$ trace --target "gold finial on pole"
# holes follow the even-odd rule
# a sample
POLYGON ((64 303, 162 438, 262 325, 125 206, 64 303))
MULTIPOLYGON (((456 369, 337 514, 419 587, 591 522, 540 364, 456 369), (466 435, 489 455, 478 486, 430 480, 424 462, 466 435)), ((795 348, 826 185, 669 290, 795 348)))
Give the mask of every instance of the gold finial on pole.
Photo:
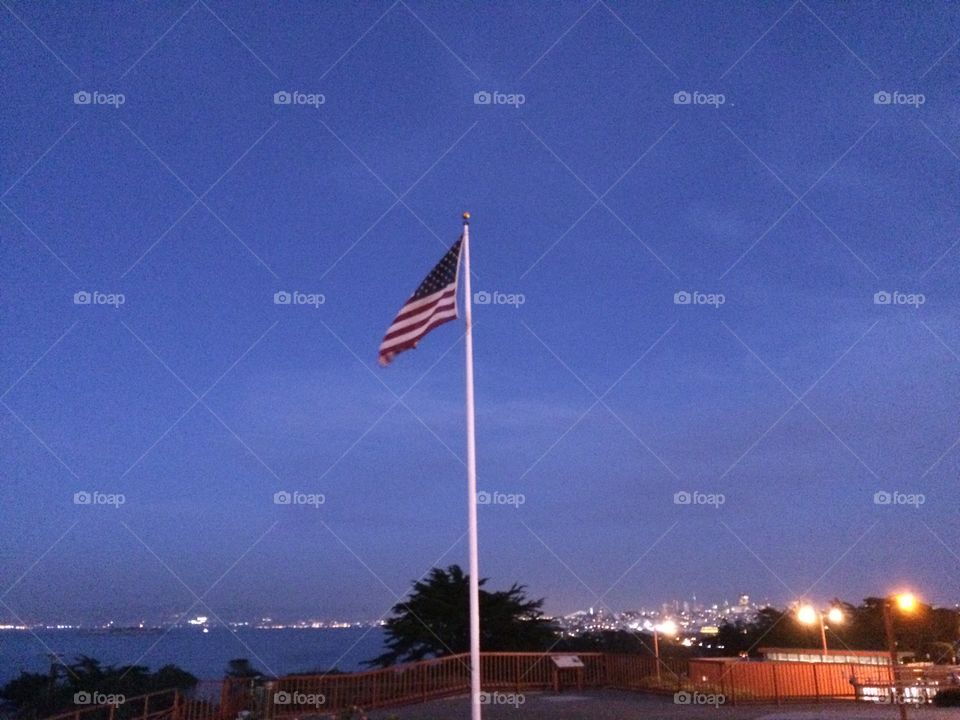
POLYGON ((463 221, 468 222, 471 216, 469 212, 466 211, 462 213, 463 221))

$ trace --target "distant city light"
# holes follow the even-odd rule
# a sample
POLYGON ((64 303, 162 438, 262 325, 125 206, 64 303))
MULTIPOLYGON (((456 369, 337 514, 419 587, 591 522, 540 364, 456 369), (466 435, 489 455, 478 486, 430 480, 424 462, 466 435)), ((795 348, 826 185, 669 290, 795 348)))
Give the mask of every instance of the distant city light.
POLYGON ((678 626, 674 621, 670 620, 666 620, 660 624, 656 627, 657 631, 669 636, 675 636, 678 630, 678 626))

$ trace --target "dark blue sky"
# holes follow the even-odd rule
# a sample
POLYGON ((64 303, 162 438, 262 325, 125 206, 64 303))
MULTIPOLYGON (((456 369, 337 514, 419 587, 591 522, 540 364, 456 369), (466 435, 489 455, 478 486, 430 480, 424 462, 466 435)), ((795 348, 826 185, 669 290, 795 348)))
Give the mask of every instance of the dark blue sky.
POLYGON ((909 586, 933 603, 955 603, 960 545, 957 492, 960 377, 958 202, 960 8, 950 3, 624 3, 608 0, 508 7, 462 3, 258 4, 202 0, 159 4, 10 2, 0 9, 2 298, 0 576, 0 618, 28 620, 155 617, 188 609, 229 619, 263 613, 374 618, 430 566, 466 560, 462 323, 443 326, 386 370, 376 368, 376 347, 398 307, 459 234, 459 213, 471 209, 475 291, 523 294, 523 306, 476 306, 479 487, 488 492, 523 493, 525 504, 481 506, 481 566, 494 588, 521 581, 555 613, 593 606, 636 607, 694 594, 707 601, 747 592, 770 601, 852 599, 909 586), (273 504, 280 490, 324 494, 320 508, 273 504), (75 492, 122 493, 123 507, 74 504, 75 492), (276 291, 323 294, 321 306, 273 304, 276 291), (123 306, 73 304, 78 291, 123 294, 123 306), (675 504, 676 492, 723 494, 721 506, 675 504), (723 305, 675 304, 676 292, 723 294, 723 305), (273 103, 279 91, 322 94, 323 105, 273 103), (483 91, 523 95, 523 105, 474 104, 483 91), (923 294, 919 304, 875 304, 875 292, 923 294), (103 93, 88 105, 73 102, 82 91, 103 93), (893 503, 876 504, 875 493, 896 492, 893 503), (119 92, 123 105, 97 104, 119 92))

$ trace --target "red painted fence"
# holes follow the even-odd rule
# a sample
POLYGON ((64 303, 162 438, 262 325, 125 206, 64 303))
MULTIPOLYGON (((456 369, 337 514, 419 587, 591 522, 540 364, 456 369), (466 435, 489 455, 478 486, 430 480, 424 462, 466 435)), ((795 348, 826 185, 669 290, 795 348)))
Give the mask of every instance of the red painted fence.
MULTIPOLYGON (((484 692, 522 693, 529 691, 609 688, 669 694, 680 692, 721 694, 726 704, 754 702, 767 703, 855 699, 857 685, 888 686, 892 681, 889 666, 788 662, 757 662, 729 659, 660 660, 636 655, 576 653, 583 662, 583 669, 557 671, 548 653, 483 653, 481 672, 484 692)), ((421 702, 432 699, 463 694, 469 691, 469 655, 463 654, 357 673, 298 675, 263 681, 228 678, 221 683, 219 703, 187 696, 174 690, 126 699, 122 705, 85 706, 48 720, 234 720, 245 711, 258 720, 268 720, 307 715, 332 715, 355 706, 367 709, 421 702)))

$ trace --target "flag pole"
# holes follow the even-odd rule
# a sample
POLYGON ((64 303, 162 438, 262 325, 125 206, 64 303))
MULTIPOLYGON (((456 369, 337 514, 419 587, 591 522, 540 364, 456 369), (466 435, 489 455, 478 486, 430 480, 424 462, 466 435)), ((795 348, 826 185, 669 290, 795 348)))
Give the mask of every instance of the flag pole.
POLYGON ((467 459, 468 495, 469 575, 470 645, 471 695, 471 720, 481 720, 480 616, 479 601, 479 590, 476 461, 474 387, 472 324, 472 304, 469 239, 469 212, 463 212, 464 223, 462 240, 464 280, 465 348, 467 459))

